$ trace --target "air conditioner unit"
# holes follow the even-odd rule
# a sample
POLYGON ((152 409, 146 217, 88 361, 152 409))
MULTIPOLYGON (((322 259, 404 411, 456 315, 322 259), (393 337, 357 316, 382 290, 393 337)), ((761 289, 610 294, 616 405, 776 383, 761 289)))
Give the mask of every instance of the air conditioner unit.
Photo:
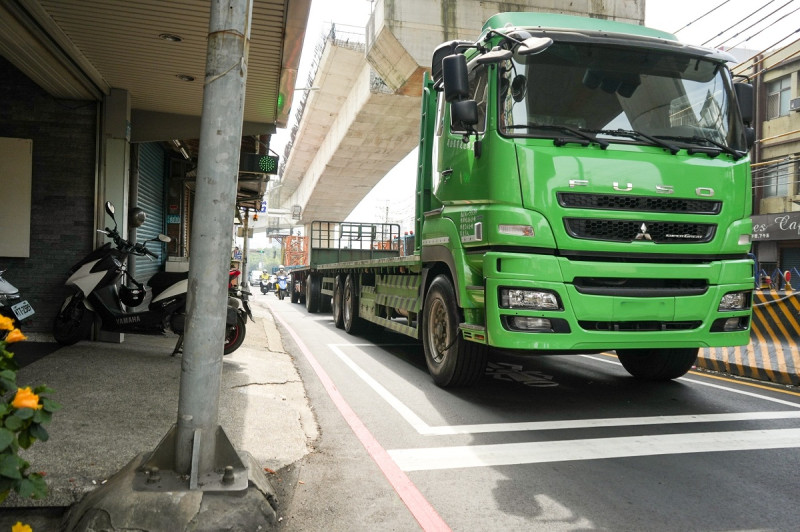
POLYGON ((790 111, 800 111, 800 98, 796 98, 791 100, 790 101, 789 103, 790 111))

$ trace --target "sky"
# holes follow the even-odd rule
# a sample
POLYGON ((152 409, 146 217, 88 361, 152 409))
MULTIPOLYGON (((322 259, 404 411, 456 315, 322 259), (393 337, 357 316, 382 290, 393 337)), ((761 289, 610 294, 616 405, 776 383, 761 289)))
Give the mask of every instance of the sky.
MULTIPOLYGON (((783 45, 800 38, 800 0, 643 0, 645 4, 645 26, 676 34, 680 40, 690 44, 714 47, 721 44, 725 47, 736 45, 758 51, 783 45), (699 18, 710 11, 707 16, 699 18)), ((332 23, 363 28, 369 19, 372 2, 368 0, 312 0, 298 76, 298 86, 305 86, 310 72, 310 63, 314 48, 332 23)), ((407 202, 397 198, 407 198, 412 202, 415 181, 416 151, 399 162, 359 205, 347 219, 357 221, 382 220, 387 205, 401 205, 407 202)), ((289 132, 289 127, 274 134, 271 147, 282 156, 289 132)), ((298 92, 294 99, 301 100, 298 92)))

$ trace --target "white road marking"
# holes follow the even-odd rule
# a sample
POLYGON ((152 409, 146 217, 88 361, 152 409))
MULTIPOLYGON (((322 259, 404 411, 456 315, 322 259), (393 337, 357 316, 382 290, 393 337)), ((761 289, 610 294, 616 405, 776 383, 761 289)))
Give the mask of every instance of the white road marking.
MULTIPOLYGON (((345 354, 341 347, 358 347, 353 344, 329 344, 330 349, 360 378, 397 412, 409 425, 421 435, 441 436, 446 435, 489 433, 572 429, 672 424, 705 423, 757 420, 800 419, 800 410, 792 411, 775 411, 663 416, 586 419, 531 422, 474 424, 443 426, 430 426, 406 405, 372 377, 345 354)), ((775 401, 799 408, 798 404, 777 400, 775 401)), ((745 392, 759 398, 770 400, 771 398, 745 392)), ((708 384, 697 381, 688 380, 697 384, 708 384)), ((710 385, 727 390, 729 389, 716 385, 710 385)))
MULTIPOLYGON (((733 393, 755 398, 766 401, 784 405, 800 409, 800 404, 793 402, 767 396, 753 392, 738 389, 685 377, 681 377, 676 380, 718 389, 733 393)), ((591 355, 579 355, 596 361, 622 366, 619 362, 603 357, 599 357, 591 355)))
POLYGON ((800 447, 800 429, 764 430, 676 434, 521 443, 389 450, 389 454, 403 471, 434 470, 572 461, 659 455, 767 449, 794 448, 800 447))

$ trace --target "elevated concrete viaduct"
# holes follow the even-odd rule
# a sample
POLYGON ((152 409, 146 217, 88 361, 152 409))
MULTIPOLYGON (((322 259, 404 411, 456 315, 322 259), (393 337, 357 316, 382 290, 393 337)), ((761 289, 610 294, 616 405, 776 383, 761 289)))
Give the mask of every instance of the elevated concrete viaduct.
POLYGON ((377 0, 362 42, 339 38, 333 30, 326 42, 306 105, 280 183, 279 198, 270 198, 270 207, 291 211, 299 206, 301 225, 316 220, 343 220, 364 197, 418 142, 421 83, 423 72, 430 69, 430 57, 437 44, 454 39, 476 39, 485 20, 499 11, 544 11, 609 19, 642 24, 644 19, 644 0, 578 0, 567 2, 552 0, 523 0, 504 2, 469 0, 377 0))

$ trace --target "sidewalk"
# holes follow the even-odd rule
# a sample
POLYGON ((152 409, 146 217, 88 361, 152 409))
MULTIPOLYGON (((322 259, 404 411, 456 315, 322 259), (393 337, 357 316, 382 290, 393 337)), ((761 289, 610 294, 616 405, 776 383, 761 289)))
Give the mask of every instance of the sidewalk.
MULTIPOLYGON (((104 482, 139 454, 152 451, 176 421, 181 363, 181 356, 170 357, 177 338, 173 335, 159 337, 126 334, 123 343, 115 344, 83 341, 73 346, 64 347, 21 369, 18 374, 19 385, 47 385, 56 391, 50 396, 62 405, 47 428, 51 438, 46 442, 37 442, 23 455, 33 470, 46 472, 50 495, 43 501, 23 500, 12 493, 0 507, 0 530, 7 530, 18 520, 30 519, 34 530, 52 530, 54 517, 104 482), (43 516, 47 517, 43 527, 33 524, 43 516)), ((298 460, 309 452, 309 444, 318 436, 318 427, 306 398, 304 386, 290 356, 284 352, 279 333, 267 309, 254 305, 255 322, 248 321, 245 341, 238 350, 224 358, 220 403, 219 422, 237 450, 249 452, 262 467, 275 471, 298 460)))

